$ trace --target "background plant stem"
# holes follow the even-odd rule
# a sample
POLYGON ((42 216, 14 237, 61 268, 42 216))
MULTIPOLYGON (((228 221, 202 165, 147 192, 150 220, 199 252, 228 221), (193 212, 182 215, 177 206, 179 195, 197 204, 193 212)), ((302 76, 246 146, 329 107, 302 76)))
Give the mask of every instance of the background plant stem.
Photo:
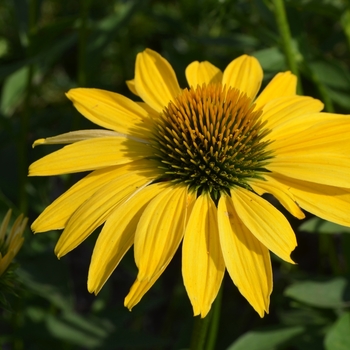
POLYGON ((190 350, 211 350, 215 349, 216 339, 219 326, 219 322, 221 306, 222 296, 222 285, 218 294, 213 304, 210 311, 205 318, 195 317, 195 319, 191 342, 190 350))
POLYGON ((292 39, 288 22, 285 8, 284 4, 284 0, 273 0, 274 12, 281 39, 284 52, 286 58, 287 64, 292 73, 296 75, 298 79, 298 83, 297 90, 299 94, 303 94, 299 72, 297 62, 295 57, 295 53, 293 51, 292 39))

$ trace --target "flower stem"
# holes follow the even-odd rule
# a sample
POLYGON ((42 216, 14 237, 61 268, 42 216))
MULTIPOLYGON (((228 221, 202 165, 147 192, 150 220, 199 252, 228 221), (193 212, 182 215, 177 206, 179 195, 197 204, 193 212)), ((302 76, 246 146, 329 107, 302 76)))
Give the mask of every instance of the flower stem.
MULTIPOLYGON (((31 113, 31 100, 33 92, 33 87, 34 65, 30 64, 28 67, 26 81, 26 88, 23 111, 20 115, 20 127, 18 145, 19 186, 19 201, 20 211, 26 215, 28 207, 27 189, 26 191, 27 183, 28 155, 28 138, 29 120, 31 113)), ((27 54, 27 58, 29 58, 33 55, 32 44, 32 38, 35 34, 37 27, 37 15, 38 5, 37 0, 32 0, 28 2, 28 11, 29 15, 28 22, 28 31, 27 35, 28 39, 27 54)))
POLYGON ((203 350, 204 348, 205 341, 207 336, 207 332, 211 315, 211 311, 205 318, 201 318, 200 316, 195 317, 194 329, 193 330, 191 342, 190 350, 203 350))
MULTIPOLYGON (((87 50, 88 28, 88 17, 90 2, 90 0, 80 0, 80 23, 78 35, 78 54, 77 71, 77 83, 79 87, 87 87, 87 71, 86 62, 87 50)), ((72 128, 75 130, 79 129, 80 119, 79 115, 76 112, 73 122, 72 128)))
POLYGON ((300 77, 297 64, 293 50, 292 40, 284 3, 284 0, 273 0, 275 16, 277 24, 280 34, 282 41, 283 48, 289 69, 297 76, 298 80, 298 93, 302 95, 302 89, 301 84, 300 77))
POLYGON ((220 318, 221 308, 223 289, 223 285, 221 285, 221 287, 217 296, 216 299, 213 304, 211 320, 207 343, 205 349, 208 350, 214 350, 215 348, 220 318))
POLYGON ((341 22, 340 22, 343 28, 345 35, 346 36, 349 48, 350 48, 350 8, 347 8, 343 14, 341 18, 341 22))
POLYGON ((86 57, 87 35, 87 23, 90 1, 82 0, 80 2, 80 22, 79 31, 78 54, 78 72, 77 77, 79 87, 85 87, 87 83, 86 68, 86 57))
POLYGON ((222 285, 220 290, 214 302, 213 303, 212 308, 208 314, 205 318, 195 317, 194 327, 192 335, 190 350, 213 350, 215 347, 216 340, 218 329, 220 314, 222 295, 222 285))

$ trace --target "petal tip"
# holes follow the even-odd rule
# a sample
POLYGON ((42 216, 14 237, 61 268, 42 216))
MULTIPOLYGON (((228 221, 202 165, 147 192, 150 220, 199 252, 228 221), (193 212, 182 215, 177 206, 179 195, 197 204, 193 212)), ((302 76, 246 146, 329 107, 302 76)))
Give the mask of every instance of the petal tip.
POLYGON ((35 148, 36 146, 41 145, 45 143, 45 138, 42 138, 37 140, 32 144, 32 148, 35 148))

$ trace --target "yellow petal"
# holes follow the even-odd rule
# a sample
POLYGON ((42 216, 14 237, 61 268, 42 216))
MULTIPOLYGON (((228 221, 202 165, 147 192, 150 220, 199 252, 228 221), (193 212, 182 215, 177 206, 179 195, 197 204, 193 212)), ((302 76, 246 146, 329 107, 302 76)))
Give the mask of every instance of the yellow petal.
POLYGON ((6 214, 2 221, 0 228, 0 244, 2 245, 5 239, 5 237, 7 230, 8 225, 11 217, 12 211, 13 210, 9 209, 6 214))
POLYGON ((309 212, 314 214, 317 216, 329 221, 345 226, 350 226, 350 191, 347 189, 337 187, 322 185, 316 183, 301 181, 276 174, 271 174, 272 177, 286 186, 293 195, 300 206, 309 212))
POLYGON ((16 255, 19 249, 18 245, 22 246, 23 237, 23 233, 28 220, 27 218, 23 218, 23 214, 22 214, 17 217, 17 218, 13 224, 4 244, 5 248, 6 246, 8 247, 8 251, 15 251, 15 255, 16 255))
POLYGON ((19 251, 24 241, 23 233, 25 229, 28 220, 27 218, 23 218, 23 214, 19 215, 13 224, 11 228, 10 232, 8 232, 8 226, 11 216, 12 210, 8 210, 2 222, 0 230, 0 246, 7 248, 3 255, 0 251, 0 276, 6 271, 12 261, 19 251))
POLYGON ((160 271, 154 275, 152 279, 148 280, 144 280, 140 281, 141 280, 136 279, 124 301, 124 305, 131 311, 131 310, 135 305, 139 303, 139 302, 149 289, 150 289, 160 276, 163 271, 160 271))
POLYGON ((137 55, 135 70, 135 87, 138 94, 142 99, 145 102, 155 110, 161 113, 168 104, 171 101, 180 94, 181 90, 178 84, 175 73, 169 62, 156 52, 147 48, 146 50, 137 55))
POLYGON ((138 96, 138 94, 135 87, 135 80, 133 79, 131 80, 126 81, 127 86, 132 93, 137 96, 138 96))
POLYGON ((80 141, 66 146, 61 149, 46 156, 31 164, 29 168, 29 176, 45 176, 72 173, 93 170, 106 167, 128 163, 151 155, 152 150, 147 145, 122 137, 105 137, 101 138, 96 138, 80 141))
POLYGON ((289 96, 285 97, 281 97, 272 101, 268 103, 264 106, 264 111, 261 117, 263 121, 268 121, 266 127, 272 130, 272 134, 268 135, 273 139, 278 136, 276 129, 281 128, 284 124, 297 119, 301 123, 303 123, 303 116, 307 114, 312 113, 318 112, 323 109, 323 104, 318 100, 314 99, 310 97, 302 96, 289 96))
POLYGON ((171 187, 164 190, 153 199, 144 211, 137 227, 134 246, 135 261, 139 271, 137 279, 141 281, 144 279, 151 279, 153 275, 160 271, 163 271, 174 255, 183 237, 186 213, 187 187, 171 187))
POLYGON ((269 310, 269 305, 270 295, 272 291, 272 271, 269 253, 267 248, 258 241, 242 222, 235 211, 231 198, 226 195, 222 195, 219 202, 218 209, 218 221, 221 247, 226 267, 230 276, 240 292, 248 301, 259 314, 262 318, 269 310))
POLYGON ((308 181, 320 184, 346 188, 350 188, 350 182, 349 178, 350 170, 350 163, 348 155, 340 155, 330 152, 326 152, 322 149, 320 153, 314 152, 310 152, 306 155, 301 151, 295 151, 295 155, 276 157, 273 162, 268 165, 268 169, 276 173, 303 181, 308 181))
POLYGON ((13 251, 10 251, 2 257, 1 253, 0 256, 0 276, 4 273, 9 266, 12 260, 14 259, 15 255, 13 251))
MULTIPOLYGON (((132 287, 129 293, 125 299, 124 305, 130 310, 136 305, 157 280, 167 266, 163 266, 165 267, 156 273, 149 279, 140 280, 137 278, 132 287)), ((186 206, 187 210, 186 211, 188 216, 192 209, 195 202, 196 196, 194 193, 189 193, 187 197, 186 206)), ((169 259, 168 263, 171 261, 169 259)))
POLYGON ((185 71, 187 81, 189 86, 196 88, 199 84, 201 87, 204 83, 207 85, 211 83, 221 83, 222 79, 222 71, 207 61, 201 62, 195 61, 188 65, 185 71))
POLYGON ((292 194, 288 191, 288 187, 280 183, 273 178, 272 178, 267 175, 263 175, 266 181, 257 179, 253 179, 250 184, 254 191, 260 195, 265 193, 269 193, 273 195, 290 213, 299 219, 305 218, 305 215, 297 204, 292 194))
POLYGON ((134 237, 137 225, 142 214, 150 201, 158 194, 163 191, 165 187, 163 183, 157 183, 146 187, 135 193, 131 198, 115 208, 106 222, 98 237, 93 251, 88 278, 88 288, 89 292, 97 294, 100 290, 119 263, 134 241, 134 237))
POLYGON ((342 122, 339 121, 320 123, 313 126, 306 130, 281 139, 276 139, 271 146, 275 150, 275 156, 271 162, 267 167, 270 170, 292 178, 338 187, 350 188, 349 174, 350 170, 350 161, 349 157, 350 147, 350 122, 346 119, 342 122))
POLYGON ((123 165, 105 168, 93 172, 79 181, 47 207, 33 223, 31 228, 35 233, 64 228, 70 216, 75 212, 77 208, 94 194, 98 190, 106 184, 121 176, 137 169, 141 166, 144 166, 143 161, 123 165))
POLYGON ((66 254, 80 244, 84 240, 98 227, 106 221, 112 211, 122 200, 126 199, 142 187, 147 185, 154 179, 150 170, 148 176, 143 173, 132 172, 121 176, 103 186, 81 205, 72 215, 69 219, 63 232, 60 237, 55 249, 55 253, 59 258, 66 254))
MULTIPOLYGON (((282 136, 276 133, 277 137, 274 141, 273 147, 278 150, 278 154, 283 155, 289 155, 304 150, 303 154, 307 155, 313 152, 319 153, 320 152, 330 153, 335 152, 340 155, 348 154, 350 144, 349 140, 350 134, 350 120, 348 116, 341 116, 333 120, 323 121, 315 124, 298 132, 299 133, 290 132, 288 136, 284 130, 282 136)), ((323 113, 319 113, 321 121, 323 113)), ((305 116, 306 121, 309 116, 305 116)))
POLYGON ((122 95, 108 91, 98 89, 78 88, 76 89, 71 89, 66 95, 73 103, 76 108, 81 114, 94 123, 108 129, 114 130, 124 134, 133 135, 137 137, 143 137, 147 131, 144 127, 144 121, 147 120, 147 113, 134 102, 126 97, 122 95))
POLYGON ((36 140, 33 144, 33 148, 39 145, 60 144, 68 144, 81 141, 88 139, 94 138, 109 137, 121 136, 126 137, 127 135, 108 130, 98 129, 93 130, 80 130, 66 133, 62 134, 52 137, 44 138, 36 140))
POLYGON ((279 73, 274 76, 274 77, 255 100, 256 108, 261 108, 267 103, 274 99, 285 96, 291 96, 296 95, 297 77, 289 71, 285 72, 279 73))
POLYGON ((197 198, 197 192, 189 192, 187 198, 186 208, 187 208, 186 214, 186 218, 185 227, 187 227, 188 222, 194 206, 197 198))
POLYGON ((260 88, 263 76, 263 72, 261 67, 257 59, 253 57, 245 55, 242 55, 231 62, 224 71, 223 76, 222 84, 228 87, 236 88, 241 91, 246 93, 248 97, 254 99, 258 92, 260 88))
POLYGON ((217 218, 217 209, 209 194, 202 194, 196 200, 187 225, 183 242, 182 257, 182 273, 186 290, 193 307, 194 315, 201 315, 202 319, 210 311, 211 305, 216 297, 221 284, 225 269, 225 267, 220 245, 217 218))
POLYGON ((287 143, 289 146, 291 142, 296 136, 298 138, 300 133, 305 133, 308 139, 312 133, 312 129, 316 127, 319 128, 327 129, 327 123, 335 124, 339 123, 340 124, 345 125, 349 123, 349 117, 346 115, 334 114, 321 112, 319 113, 309 112, 304 114, 294 114, 292 118, 284 119, 282 123, 275 125, 275 129, 273 130, 274 136, 278 139, 274 141, 277 142, 279 146, 283 146, 287 143))
POLYGON ((236 211, 240 219, 253 235, 264 245, 271 251, 284 260, 288 262, 293 263, 290 257, 291 252, 294 250, 297 244, 295 235, 287 219, 272 205, 264 199, 254 193, 239 187, 235 187, 231 192, 232 200, 236 211))
POLYGON ((160 113, 154 110, 154 109, 144 102, 134 102, 137 104, 145 110, 153 121, 158 119, 160 115, 160 113))

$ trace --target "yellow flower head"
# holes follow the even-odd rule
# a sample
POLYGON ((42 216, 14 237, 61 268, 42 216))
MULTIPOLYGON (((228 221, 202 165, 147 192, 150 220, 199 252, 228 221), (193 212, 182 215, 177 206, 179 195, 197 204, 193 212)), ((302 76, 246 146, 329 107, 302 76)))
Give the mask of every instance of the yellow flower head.
POLYGON ((203 317, 208 313, 220 287, 226 269, 241 293, 262 317, 269 308, 269 300, 272 289, 272 273, 269 250, 285 261, 292 262, 290 255, 296 246, 295 235, 286 218, 272 205, 260 196, 265 193, 272 194, 291 214, 300 219, 305 218, 301 208, 330 221, 350 226, 350 186, 350 124, 347 116, 322 113, 323 104, 318 100, 296 95, 296 77, 289 72, 277 74, 257 98, 263 75, 260 64, 255 58, 244 55, 232 61, 223 72, 208 62, 193 62, 186 69, 187 89, 180 88, 173 70, 168 61, 154 51, 148 49, 137 55, 134 79, 127 82, 129 89, 145 102, 136 102, 116 93, 95 89, 73 89, 66 94, 79 112, 93 122, 106 129, 78 131, 36 141, 35 144, 71 143, 61 149, 31 164, 29 174, 39 176, 92 171, 44 210, 31 227, 36 232, 64 229, 55 249, 57 256, 61 257, 76 247, 98 227, 104 224, 94 249, 88 276, 88 290, 97 294, 127 251, 134 245, 134 256, 138 271, 137 278, 125 300, 125 304, 130 310, 152 286, 167 266, 182 241, 182 272, 184 284, 196 315, 203 317))
POLYGON ((27 223, 27 218, 23 218, 23 213, 18 217, 14 223, 9 233, 7 233, 8 226, 11 216, 11 210, 8 211, 1 224, 0 231, 0 277, 6 271, 14 257, 16 256, 22 245, 24 240, 23 235, 24 230, 27 223))

